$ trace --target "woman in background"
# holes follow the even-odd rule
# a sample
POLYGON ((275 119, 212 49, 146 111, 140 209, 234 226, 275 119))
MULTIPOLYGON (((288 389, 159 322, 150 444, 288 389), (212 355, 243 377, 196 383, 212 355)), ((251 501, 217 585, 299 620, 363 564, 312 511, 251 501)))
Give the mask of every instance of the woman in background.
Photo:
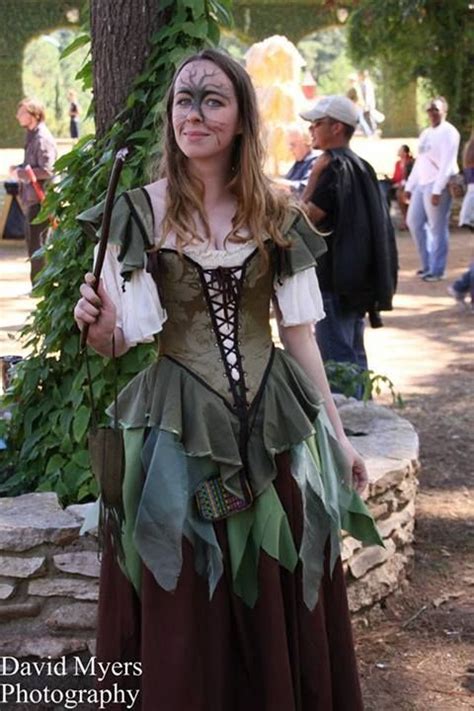
POLYGON ((392 187, 394 191, 400 211, 402 219, 399 229, 403 231, 407 230, 406 218, 408 207, 404 197, 405 185, 414 164, 414 158, 408 145, 402 144, 398 151, 398 159, 396 162, 393 175, 391 179, 392 187))
POLYGON ((70 119, 70 137, 76 140, 79 136, 79 122, 80 108, 77 99, 77 94, 74 90, 70 89, 67 94, 67 98, 69 102, 69 109, 68 111, 70 119))

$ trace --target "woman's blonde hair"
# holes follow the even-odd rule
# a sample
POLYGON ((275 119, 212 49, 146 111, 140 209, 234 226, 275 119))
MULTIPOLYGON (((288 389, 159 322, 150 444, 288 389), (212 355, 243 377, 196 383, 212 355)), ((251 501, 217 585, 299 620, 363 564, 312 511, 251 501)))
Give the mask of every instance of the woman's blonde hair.
POLYGON ((33 97, 24 97, 18 104, 18 108, 24 107, 28 113, 34 117, 39 123, 45 120, 45 108, 43 103, 37 99, 33 97))
POLYGON ((226 238, 235 241, 254 238, 266 264, 268 263, 263 236, 268 235, 281 246, 287 245, 280 231, 288 205, 288 197, 273 190, 263 171, 264 152, 260 134, 260 123, 255 92, 249 76, 243 67, 231 57, 217 50, 207 49, 187 58, 176 71, 167 96, 163 135, 163 155, 159 170, 160 177, 167 179, 167 193, 165 214, 163 222, 163 240, 171 230, 176 234, 178 250, 191 241, 200 239, 196 222, 193 215, 197 215, 204 228, 206 237, 210 239, 210 229, 204 206, 204 185, 189 173, 188 160, 177 144, 172 125, 172 111, 176 79, 184 67, 194 61, 207 60, 212 62, 223 71, 232 83, 237 99, 241 131, 234 141, 231 174, 228 187, 238 200, 231 233, 226 238), (238 234, 242 229, 249 229, 249 238, 243 238, 238 234))

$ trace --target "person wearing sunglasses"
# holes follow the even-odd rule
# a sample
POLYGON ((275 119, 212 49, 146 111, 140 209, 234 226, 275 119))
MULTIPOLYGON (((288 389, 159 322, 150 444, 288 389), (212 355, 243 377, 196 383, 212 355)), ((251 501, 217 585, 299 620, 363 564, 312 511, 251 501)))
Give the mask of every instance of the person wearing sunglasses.
MULTIPOLYGON (((319 100, 313 108, 301 114, 302 118, 311 122, 310 129, 314 147, 324 151, 315 164, 302 197, 311 220, 324 235, 329 250, 318 259, 317 273, 322 293, 326 318, 316 324, 315 334, 324 361, 351 362, 361 370, 367 370, 367 358, 364 345, 364 315, 368 313, 372 327, 382 326, 379 311, 391 309, 397 274, 397 255, 393 228, 385 201, 373 168, 350 149, 350 141, 359 120, 359 114, 352 101, 346 97, 332 95, 319 100)), ((362 398, 362 387, 355 395, 362 398)))

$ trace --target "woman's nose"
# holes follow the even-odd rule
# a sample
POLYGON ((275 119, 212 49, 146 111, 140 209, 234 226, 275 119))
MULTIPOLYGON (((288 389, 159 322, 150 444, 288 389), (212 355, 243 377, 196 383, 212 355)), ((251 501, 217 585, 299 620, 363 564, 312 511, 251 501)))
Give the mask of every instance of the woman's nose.
POLYGON ((204 121, 204 116, 201 107, 194 103, 190 106, 187 119, 194 122, 200 122, 204 121))

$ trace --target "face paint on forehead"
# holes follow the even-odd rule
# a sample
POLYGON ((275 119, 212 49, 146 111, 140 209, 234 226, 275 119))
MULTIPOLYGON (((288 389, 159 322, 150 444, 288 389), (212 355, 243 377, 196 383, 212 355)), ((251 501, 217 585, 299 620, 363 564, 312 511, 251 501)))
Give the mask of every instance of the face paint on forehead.
POLYGON ((191 98, 191 106, 187 107, 187 114, 193 109, 197 112, 202 120, 204 120, 203 103, 207 95, 211 94, 219 94, 228 99, 232 97, 232 91, 230 87, 221 81, 219 81, 219 74, 223 74, 219 69, 205 71, 198 77, 199 72, 197 68, 189 67, 185 67, 178 79, 177 85, 175 88, 175 94, 185 93, 191 98), (186 72, 186 76, 180 77, 186 72))

